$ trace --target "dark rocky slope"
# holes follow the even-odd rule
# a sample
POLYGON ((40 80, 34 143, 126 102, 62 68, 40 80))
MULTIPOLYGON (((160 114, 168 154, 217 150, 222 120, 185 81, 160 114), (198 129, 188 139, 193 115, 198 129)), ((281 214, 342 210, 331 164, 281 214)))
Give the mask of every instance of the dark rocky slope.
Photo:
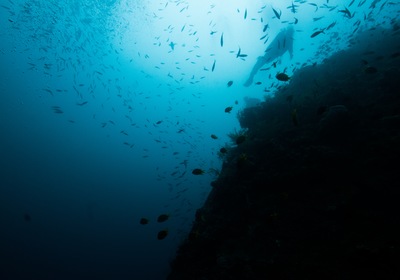
POLYGON ((400 187, 400 36, 398 26, 394 24, 391 30, 376 29, 366 32, 353 41, 351 49, 335 54, 320 65, 305 67, 296 71, 289 83, 278 90, 275 97, 267 100, 259 106, 245 109, 239 116, 241 126, 247 129, 244 142, 231 149, 225 158, 222 170, 204 206, 198 210, 191 232, 179 249, 168 280, 264 279, 400 279, 400 238, 400 187))

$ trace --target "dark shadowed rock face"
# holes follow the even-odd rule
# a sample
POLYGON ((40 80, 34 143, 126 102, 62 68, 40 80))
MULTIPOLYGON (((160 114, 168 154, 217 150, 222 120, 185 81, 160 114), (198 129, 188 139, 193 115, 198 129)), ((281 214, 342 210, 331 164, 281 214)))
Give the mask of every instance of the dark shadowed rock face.
MULTIPOLYGON (((242 126, 248 128, 246 140, 225 155, 223 167, 219 178, 212 183, 213 188, 204 206, 197 211, 192 230, 177 252, 177 256, 171 265, 172 270, 168 280, 291 279, 350 279, 400 279, 400 240, 399 198, 400 126, 400 60, 379 52, 381 43, 389 53, 397 53, 400 45, 399 34, 396 43, 390 51, 384 38, 377 39, 374 51, 387 58, 380 60, 377 72, 364 74, 361 66, 351 68, 356 73, 349 73, 347 63, 362 60, 362 54, 354 50, 337 54, 322 65, 300 69, 293 76, 287 87, 273 98, 253 108, 246 108, 239 117, 242 126), (316 80, 319 86, 317 99, 310 98, 309 91, 298 87, 300 78, 302 82, 316 80)), ((392 43, 394 36, 388 39, 392 43)))
POLYGON ((328 141, 336 141, 341 140, 345 138, 350 134, 350 130, 352 126, 352 122, 351 115, 348 109, 343 105, 335 105, 329 107, 322 117, 319 124, 320 126, 320 136, 324 139, 328 141))

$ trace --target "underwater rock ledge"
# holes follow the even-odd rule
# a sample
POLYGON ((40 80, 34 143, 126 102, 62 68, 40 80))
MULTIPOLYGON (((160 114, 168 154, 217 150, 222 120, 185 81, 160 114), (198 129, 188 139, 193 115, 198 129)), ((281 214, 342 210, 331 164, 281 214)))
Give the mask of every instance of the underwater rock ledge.
POLYGON ((219 179, 212 183, 213 188, 203 207, 198 210, 190 233, 179 249, 171 265, 169 280, 264 279, 400 279, 400 268, 397 262, 400 258, 400 218, 399 189, 400 135, 400 67, 400 46, 399 31, 377 29, 362 33, 350 49, 340 52, 325 60, 323 64, 302 68, 295 73, 289 83, 278 91, 274 97, 253 108, 247 108, 240 115, 241 126, 248 129, 245 141, 227 153, 219 179), (366 45, 362 38, 369 38, 373 35, 375 40, 366 45), (378 71, 367 71, 364 61, 368 61, 368 67, 373 67, 378 71))

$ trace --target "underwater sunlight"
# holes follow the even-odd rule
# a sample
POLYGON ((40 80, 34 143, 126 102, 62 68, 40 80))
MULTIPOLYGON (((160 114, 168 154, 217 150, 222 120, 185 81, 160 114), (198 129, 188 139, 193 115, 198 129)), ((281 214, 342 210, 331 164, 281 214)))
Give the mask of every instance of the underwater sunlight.
MULTIPOLYGON (((255 0, 159 0, 79 0, 59 1, 37 0, 2 0, 0 4, 0 222, 0 279, 132 279, 155 280, 167 278, 179 247, 198 233, 192 227, 200 220, 206 220, 199 211, 212 197, 217 180, 236 174, 228 171, 233 161, 237 167, 256 162, 246 153, 238 153, 247 143, 279 138, 268 133, 285 134, 276 121, 282 112, 292 126, 300 126, 307 116, 303 109, 320 97, 313 88, 328 82, 327 75, 310 80, 306 69, 315 69, 345 51, 359 50, 364 53, 372 52, 371 45, 380 34, 389 34, 395 43, 399 41, 399 2, 383 0, 290 0, 275 1, 255 0), (274 107, 275 113, 256 113, 264 118, 262 123, 249 116, 279 99, 282 93, 287 94, 285 104, 274 107), (296 97, 307 90, 314 93, 302 98, 296 97)), ((399 45, 394 45, 380 60, 374 52, 362 57, 357 74, 350 74, 350 67, 332 83, 341 83, 349 77, 381 75, 380 63, 389 57, 393 61, 398 62, 399 45)), ((343 107, 334 107, 343 113, 343 107)), ((328 111, 324 106, 321 115, 328 111)))

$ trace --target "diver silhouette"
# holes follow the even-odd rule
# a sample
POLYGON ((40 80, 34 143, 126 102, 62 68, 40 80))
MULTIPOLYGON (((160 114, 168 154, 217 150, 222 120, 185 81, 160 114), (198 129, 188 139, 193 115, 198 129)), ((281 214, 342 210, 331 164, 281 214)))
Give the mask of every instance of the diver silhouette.
POLYGON ((259 56, 247 80, 244 84, 245 88, 246 87, 250 86, 253 82, 254 77, 260 68, 264 65, 283 55, 287 52, 289 52, 291 60, 293 57, 293 36, 294 30, 292 26, 289 26, 278 33, 274 39, 269 45, 265 51, 265 56, 259 56))

